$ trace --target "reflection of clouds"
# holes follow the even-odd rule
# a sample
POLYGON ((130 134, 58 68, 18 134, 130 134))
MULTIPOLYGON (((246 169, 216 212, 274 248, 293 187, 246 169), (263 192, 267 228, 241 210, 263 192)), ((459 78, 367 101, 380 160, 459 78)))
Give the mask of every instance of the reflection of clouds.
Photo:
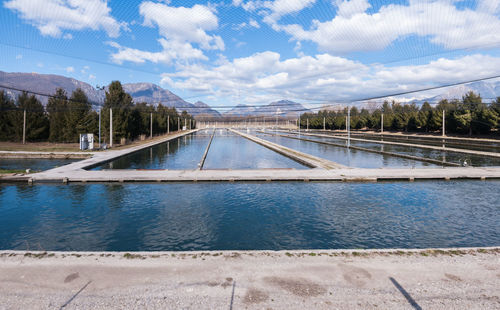
POLYGON ((498 202, 500 195, 498 191, 499 181, 479 182, 472 181, 444 182, 388 183, 233 183, 85 185, 70 185, 0 186, 0 249, 26 249, 27 243, 31 250, 161 250, 249 249, 360 248, 478 246, 492 246, 500 243, 498 202))
POLYGON ((142 241, 141 242, 144 249, 153 250, 194 250, 209 249, 217 237, 217 228, 219 221, 220 214, 212 212, 213 202, 211 199, 204 199, 204 187, 200 187, 195 185, 187 187, 185 185, 173 184, 165 191, 165 185, 155 185, 153 189, 156 203, 153 207, 155 215, 148 224, 141 228, 142 241), (193 197, 197 197, 196 201, 193 197))
MULTIPOLYGON (((72 185, 44 186, 34 186, 40 189, 39 193, 30 202, 28 197, 22 194, 18 195, 15 199, 30 206, 29 210, 23 210, 23 220, 17 223, 18 229, 11 238, 11 248, 24 249, 28 247, 32 250, 106 250, 114 230, 119 224, 117 217, 120 212, 109 212, 113 203, 120 204, 120 199, 114 195, 109 195, 104 185, 72 185)), ((114 188, 115 193, 119 193, 118 189, 114 188)))

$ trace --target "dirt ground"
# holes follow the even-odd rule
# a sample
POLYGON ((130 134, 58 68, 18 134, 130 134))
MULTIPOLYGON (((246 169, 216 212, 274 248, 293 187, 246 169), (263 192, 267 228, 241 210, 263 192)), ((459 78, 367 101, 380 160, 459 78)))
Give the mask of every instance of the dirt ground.
POLYGON ((76 252, 0 252, 0 309, 123 309, 127 308, 154 309, 500 309, 500 248, 477 249, 361 251, 286 251, 172 252, 151 252, 143 253, 103 252, 86 253, 76 252))

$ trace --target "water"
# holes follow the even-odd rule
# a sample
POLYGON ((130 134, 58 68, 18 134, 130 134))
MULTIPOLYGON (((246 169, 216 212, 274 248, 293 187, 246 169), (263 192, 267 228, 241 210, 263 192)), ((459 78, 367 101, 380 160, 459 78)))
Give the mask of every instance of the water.
MULTIPOLYGON (((426 158, 460 164, 466 159, 470 167, 471 166, 500 166, 500 158, 494 158, 490 157, 473 155, 461 153, 427 149, 416 147, 412 147, 384 144, 372 142, 351 141, 351 145, 375 150, 401 154, 415 156, 423 158, 426 158)), ((307 139, 328 142, 345 145, 347 140, 324 137, 306 136, 301 136, 307 139)), ((296 137, 299 135, 292 135, 296 137)))
POLYGON ((0 161, 0 169, 9 170, 23 170, 30 169, 33 171, 42 171, 65 165, 79 160, 77 159, 8 159, 2 158, 0 161))
POLYGON ((167 142, 148 148, 142 150, 101 165, 92 170, 111 169, 170 169, 179 170, 196 169, 204 153, 210 139, 211 132, 199 131, 199 132, 181 137, 172 141, 167 142))
POLYGON ((188 250, 260 250, 305 249, 463 247, 474 246, 498 246, 500 242, 500 194, 498 181, 387 183, 214 183, 53 185, 0 185, 0 249, 59 250, 83 250, 90 251, 113 250, 125 251, 188 250))
MULTIPOLYGON (((213 130, 202 130, 190 135, 184 136, 175 140, 142 150, 96 167, 94 170, 109 169, 168 169, 177 170, 196 169, 201 160, 210 140, 213 130)), ((234 134, 224 129, 216 129, 203 169, 252 169, 275 168, 286 168, 307 169, 307 167, 240 136, 234 134)))
MULTIPOLYGON (((372 153, 347 148, 321 144, 312 142, 271 135, 261 135, 258 137, 311 155, 312 155, 332 161, 346 166, 360 168, 412 168, 437 167, 437 165, 424 162, 395 157, 391 156, 372 153)), ((346 142, 338 142, 338 139, 335 143, 339 144, 343 144, 346 142)), ((311 136, 302 136, 310 140, 311 136)))
POLYGON ((307 167, 254 142, 230 132, 226 131, 222 132, 218 131, 213 140, 204 165, 204 169, 255 169, 278 168, 284 168, 307 169, 307 167))

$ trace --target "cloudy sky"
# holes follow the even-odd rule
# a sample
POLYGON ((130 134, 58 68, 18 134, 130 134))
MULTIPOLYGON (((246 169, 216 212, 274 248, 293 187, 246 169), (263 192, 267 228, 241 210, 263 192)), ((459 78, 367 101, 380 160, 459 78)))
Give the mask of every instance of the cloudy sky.
POLYGON ((0 44, 1 53, 0 70, 11 72, 35 72, 65 75, 96 85, 108 85, 113 79, 125 82, 152 82, 170 90, 189 101, 200 100, 212 105, 263 104, 283 98, 305 103, 341 102, 493 76, 500 74, 500 0, 409 0, 405 1, 359 0, 259 0, 196 1, 40 0, 4 0, 1 7, 0 44))

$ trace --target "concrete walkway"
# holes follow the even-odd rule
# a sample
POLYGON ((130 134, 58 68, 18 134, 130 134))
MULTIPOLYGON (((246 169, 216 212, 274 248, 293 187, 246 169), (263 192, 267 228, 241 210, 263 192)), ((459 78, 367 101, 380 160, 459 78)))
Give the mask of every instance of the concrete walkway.
POLYGON ((500 309, 500 248, 482 249, 406 250, 292 251, 164 252, 133 253, 105 252, 86 253, 76 252, 24 252, 6 251, 0 252, 0 308, 5 309, 302 309, 500 309))
POLYGON ((97 154, 92 158, 35 174, 6 176, 0 178, 0 182, 18 182, 43 183, 56 182, 60 183, 77 182, 204 182, 223 181, 227 182, 240 181, 334 181, 372 182, 381 181, 451 180, 458 179, 476 179, 480 180, 495 179, 500 179, 500 167, 485 167, 465 168, 461 167, 441 168, 420 168, 416 169, 404 168, 396 168, 373 169, 343 167, 335 163, 293 150, 256 137, 239 132, 235 132, 258 143, 262 143, 266 146, 290 157, 296 157, 298 161, 309 161, 309 165, 322 167, 313 169, 265 169, 243 170, 137 170, 131 169, 123 170, 115 169, 95 171, 84 169, 129 154, 138 150, 192 133, 192 130, 168 136, 162 139, 127 149, 102 153, 97 154))

